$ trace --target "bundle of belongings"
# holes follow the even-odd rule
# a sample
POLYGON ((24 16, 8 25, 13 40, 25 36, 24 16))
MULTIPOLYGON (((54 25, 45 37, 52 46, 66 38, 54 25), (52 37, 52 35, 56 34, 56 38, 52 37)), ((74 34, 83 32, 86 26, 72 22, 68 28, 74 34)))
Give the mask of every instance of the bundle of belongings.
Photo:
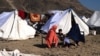
POLYGON ((13 51, 6 51, 6 49, 2 49, 4 50, 0 50, 0 56, 40 56, 40 55, 28 54, 21 53, 18 49, 16 49, 13 51))

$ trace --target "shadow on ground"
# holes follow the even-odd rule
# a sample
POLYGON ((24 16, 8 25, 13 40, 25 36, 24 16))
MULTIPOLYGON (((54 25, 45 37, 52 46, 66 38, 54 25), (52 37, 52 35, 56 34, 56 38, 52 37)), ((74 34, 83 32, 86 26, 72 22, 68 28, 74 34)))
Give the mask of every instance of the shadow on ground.
POLYGON ((34 44, 36 45, 32 45, 40 48, 47 48, 46 44, 34 44))

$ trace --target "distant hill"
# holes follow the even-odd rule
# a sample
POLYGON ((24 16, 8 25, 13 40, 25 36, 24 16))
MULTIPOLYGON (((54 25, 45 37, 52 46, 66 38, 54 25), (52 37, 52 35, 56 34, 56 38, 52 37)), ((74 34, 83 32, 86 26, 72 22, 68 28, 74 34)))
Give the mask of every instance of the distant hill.
POLYGON ((88 17, 92 15, 93 11, 90 10, 81 5, 78 1, 79 0, 0 0, 0 12, 5 11, 10 11, 14 9, 20 9, 26 11, 28 13, 33 12, 37 13, 35 12, 40 13, 44 13, 48 10, 51 9, 60 9, 64 10, 70 7, 76 11, 77 14, 78 12, 78 15, 84 15, 88 17))

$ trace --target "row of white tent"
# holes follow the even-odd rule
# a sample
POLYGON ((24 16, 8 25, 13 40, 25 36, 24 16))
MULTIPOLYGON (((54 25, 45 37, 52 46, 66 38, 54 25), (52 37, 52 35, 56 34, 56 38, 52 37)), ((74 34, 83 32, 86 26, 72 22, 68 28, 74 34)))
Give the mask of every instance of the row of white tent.
POLYGON ((22 18, 18 16, 18 11, 16 10, 14 11, 8 12, 4 12, 0 14, 0 38, 10 40, 24 40, 30 38, 34 38, 34 37, 36 30, 30 26, 28 25, 26 20, 20 19, 22 18))
MULTIPOLYGON (((84 35, 88 35, 89 33, 89 26, 92 27, 100 27, 99 20, 100 22, 100 12, 98 11, 95 12, 90 19, 86 19, 85 15, 84 17, 83 15, 82 19, 75 13, 73 9, 66 9, 68 10, 61 11, 57 12, 59 11, 54 11, 50 12, 55 14, 48 20, 44 26, 42 26, 41 30, 45 31, 43 32, 48 32, 48 31, 53 25, 57 25, 57 31, 56 29, 57 33, 59 29, 62 29, 62 31, 65 35, 66 34, 71 30, 72 26, 72 20, 74 19, 77 24, 78 24, 80 31, 84 32, 84 35), (72 17, 73 15, 73 19, 72 17)), ((14 11, 8 12, 4 12, 0 14, 0 38, 6 39, 9 40, 21 40, 30 38, 34 38, 34 37, 36 30, 27 24, 26 20, 20 19, 22 18, 18 16, 18 11, 16 10, 14 11)))

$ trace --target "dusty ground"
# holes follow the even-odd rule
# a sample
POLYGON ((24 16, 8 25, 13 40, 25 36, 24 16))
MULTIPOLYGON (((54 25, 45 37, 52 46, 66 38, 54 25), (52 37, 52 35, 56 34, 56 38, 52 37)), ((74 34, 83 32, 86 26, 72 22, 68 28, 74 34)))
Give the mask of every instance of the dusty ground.
POLYGON ((24 40, 20 41, 6 41, 2 40, 4 41, 0 40, 0 50, 3 50, 1 49, 6 48, 8 50, 12 50, 19 49, 21 52, 26 53, 30 53, 37 54, 43 56, 100 56, 100 35, 93 36, 90 35, 85 37, 86 38, 86 42, 87 43, 83 44, 81 42, 79 47, 72 46, 69 48, 65 47, 51 48, 50 49, 48 48, 45 47, 47 46, 41 45, 41 37, 39 37, 39 36, 33 39, 24 40))

